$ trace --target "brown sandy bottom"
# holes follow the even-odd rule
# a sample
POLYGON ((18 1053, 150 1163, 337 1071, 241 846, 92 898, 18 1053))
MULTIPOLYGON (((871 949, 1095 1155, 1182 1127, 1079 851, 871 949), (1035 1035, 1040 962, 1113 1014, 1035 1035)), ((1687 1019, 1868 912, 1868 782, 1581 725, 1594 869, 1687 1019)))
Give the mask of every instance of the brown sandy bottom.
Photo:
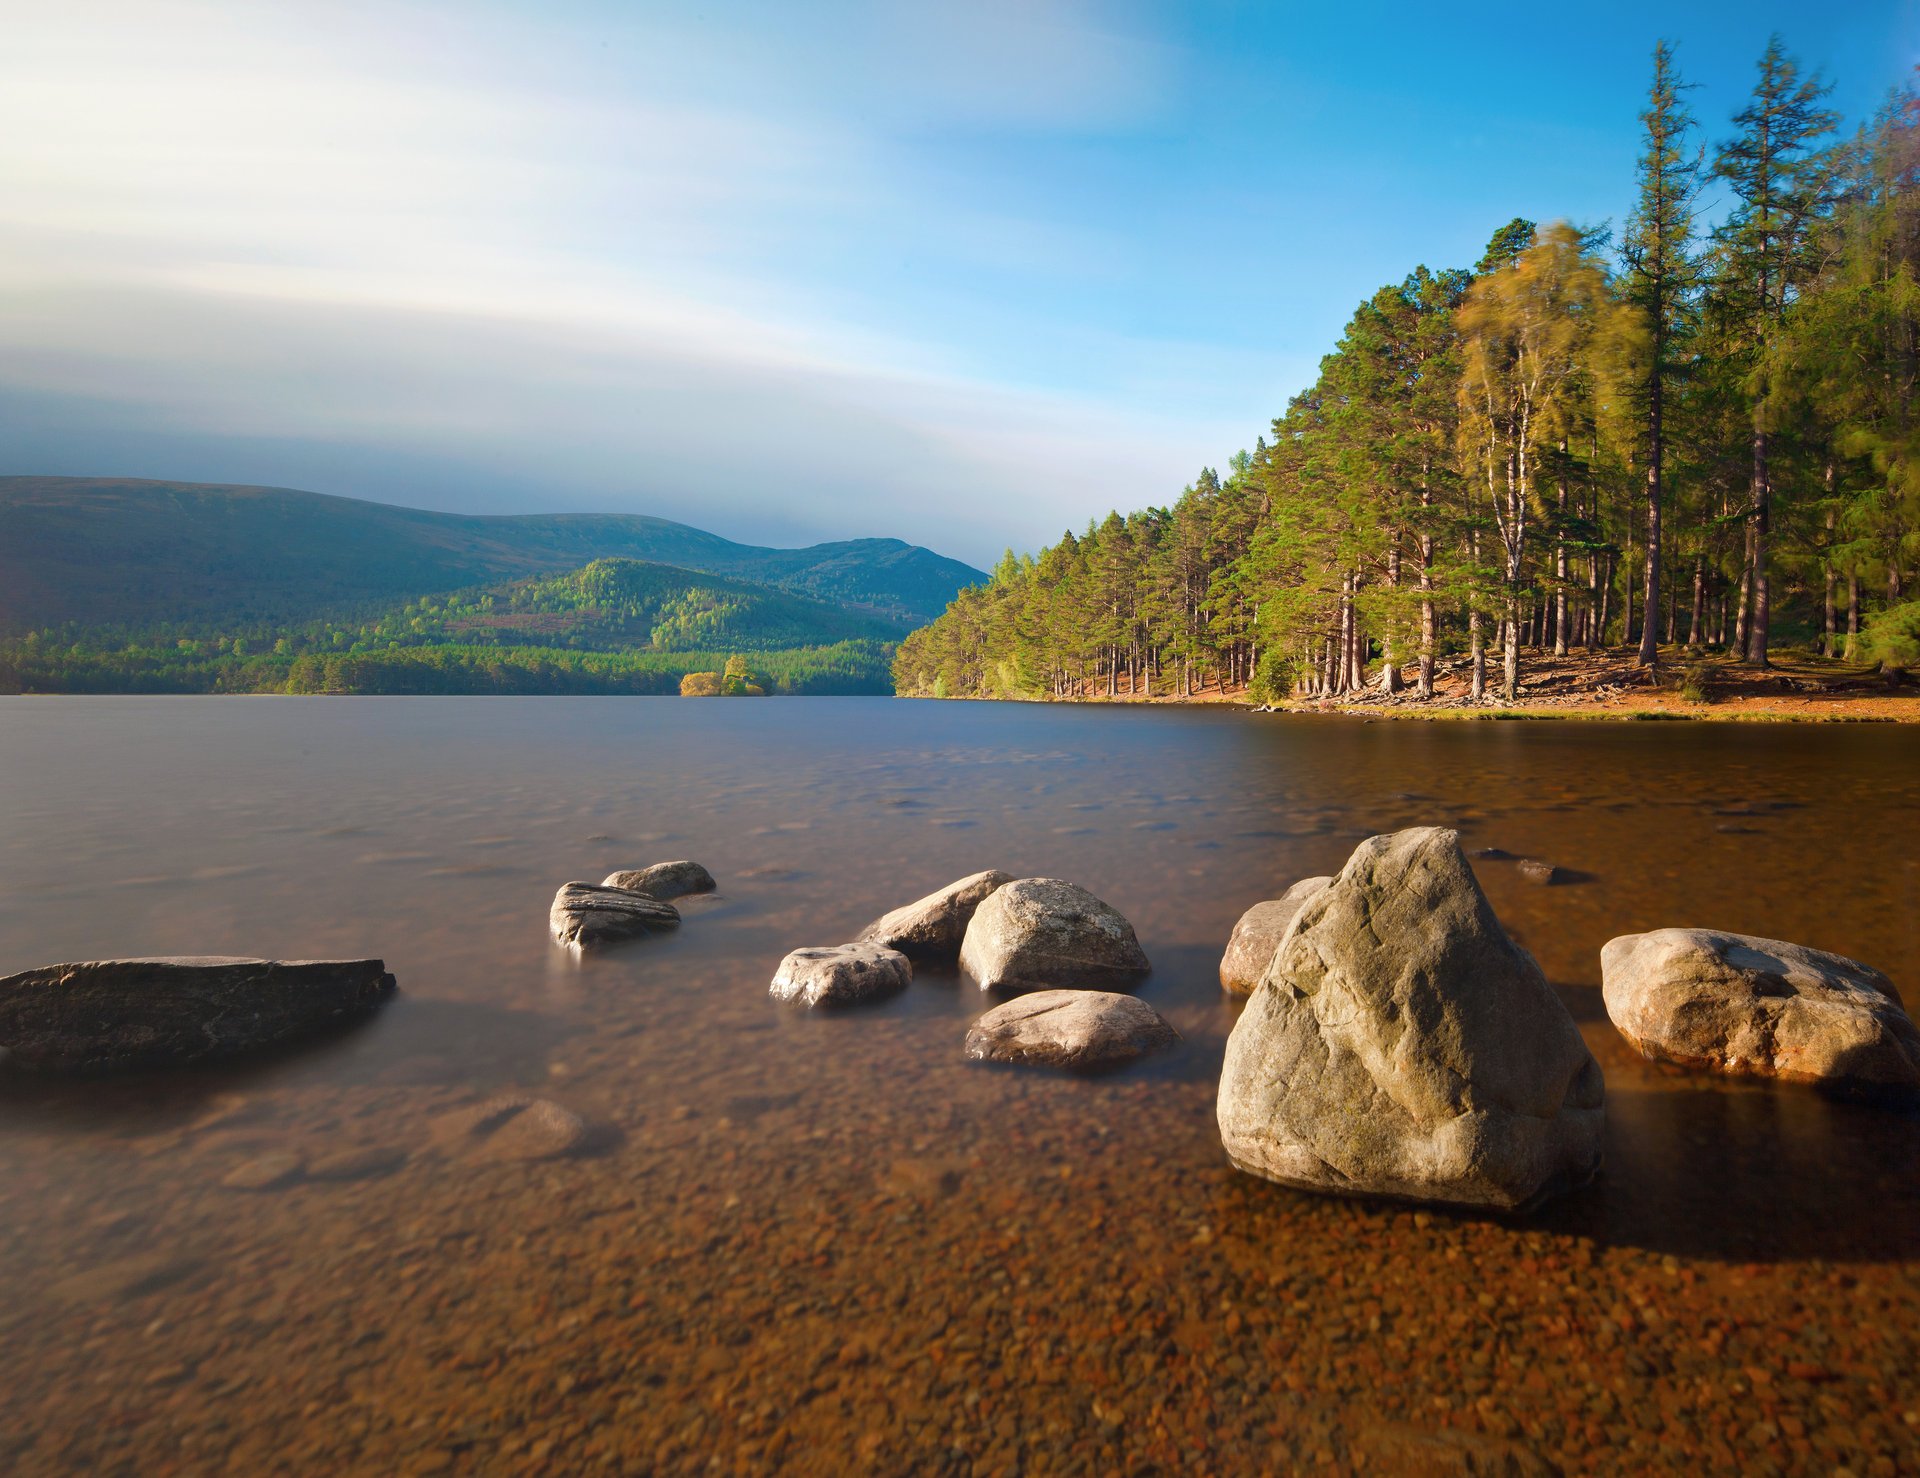
POLYGON ((403 994, 364 1029, 286 1058, 207 1074, 0 1088, 0 1462, 19 1474, 919 1472, 1906 1472, 1920 1469, 1920 1116, 1685 1075, 1634 1058, 1599 1010, 1596 950, 1611 932, 1700 920, 1847 950, 1886 966, 1913 999, 1920 774, 1909 732, 1849 728, 1707 735, 1694 725, 1344 725, 1209 712, 790 705, 747 737, 653 709, 320 704, 236 721, 187 704, 123 739, 48 727, 30 794, 0 729, 0 793, 23 827, 0 841, 0 968, 82 953, 248 948, 294 956, 383 948, 403 994), (1598 1181, 1526 1220, 1321 1199, 1232 1172, 1213 1126, 1214 1075, 1237 1008, 1213 983, 1221 942, 1242 907, 1337 863, 1368 832, 1429 821, 1568 869, 1564 886, 1530 886, 1510 863, 1477 863, 1491 901, 1556 982, 1608 1077, 1609 1161, 1598 1181), (766 980, 787 948, 836 941, 913 892, 986 865, 1084 880, 1133 918, 1156 969, 1141 991, 1186 1039, 1168 1055, 1098 1078, 966 1063, 960 1046, 980 993, 935 970, 875 1008, 813 1016, 768 1001, 766 980), (559 881, 682 854, 713 864, 721 895, 685 901, 683 928, 576 966, 544 940, 545 904, 559 881), (509 1091, 553 1100, 588 1125, 564 1158, 515 1159, 544 1142, 466 1134, 461 1112, 509 1091), (293 745, 316 724, 417 726, 397 750, 337 738, 283 796, 247 774, 247 756, 293 745), (154 749, 178 721, 179 762, 158 780, 113 781, 126 743, 154 749), (53 748, 93 757, 50 794, 53 748), (199 724, 254 724, 227 750, 199 724), (693 729, 635 735, 629 713, 693 729))

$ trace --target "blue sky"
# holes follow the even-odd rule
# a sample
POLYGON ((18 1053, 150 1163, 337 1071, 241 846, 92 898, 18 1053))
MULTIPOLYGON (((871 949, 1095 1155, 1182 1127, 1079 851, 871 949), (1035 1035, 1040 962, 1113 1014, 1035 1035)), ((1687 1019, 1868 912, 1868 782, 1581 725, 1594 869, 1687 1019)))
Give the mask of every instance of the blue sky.
POLYGON ((1630 202, 1637 112, 1655 38, 1673 39, 1708 141, 1724 136, 1770 31, 1837 83, 1835 102, 1855 122, 1920 60, 1920 0, 1587 7, 1021 3, 602 4, 245 4, 214 0, 71 0, 11 17, 0 80, 0 470, 280 483, 431 507, 492 511, 599 509, 661 513, 759 543, 894 534, 985 564, 1006 544, 1028 549, 1107 510, 1170 501, 1196 472, 1250 442, 1307 380, 1356 300, 1419 264, 1466 265, 1507 218, 1619 220, 1630 202))

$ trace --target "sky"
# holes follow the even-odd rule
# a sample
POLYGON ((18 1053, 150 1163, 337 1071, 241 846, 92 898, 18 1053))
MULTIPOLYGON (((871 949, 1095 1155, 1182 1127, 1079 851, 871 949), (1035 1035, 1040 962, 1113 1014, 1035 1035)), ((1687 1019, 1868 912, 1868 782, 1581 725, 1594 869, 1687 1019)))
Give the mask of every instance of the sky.
POLYGON ((807 0, 807 4, 342 0, 0 0, 0 471, 260 483, 470 512, 623 511, 664 515, 755 544, 898 536, 986 567, 1007 547, 1030 550, 1108 511, 1171 503, 1199 471, 1250 445, 1311 377, 1356 302, 1419 265, 1468 265, 1512 216, 1620 224, 1631 202, 1637 121, 1656 38, 1673 41, 1706 144, 1724 138, 1770 32, 1830 81, 1851 128, 1920 62, 1920 0, 1542 5, 1096 3, 1092 0, 807 0))

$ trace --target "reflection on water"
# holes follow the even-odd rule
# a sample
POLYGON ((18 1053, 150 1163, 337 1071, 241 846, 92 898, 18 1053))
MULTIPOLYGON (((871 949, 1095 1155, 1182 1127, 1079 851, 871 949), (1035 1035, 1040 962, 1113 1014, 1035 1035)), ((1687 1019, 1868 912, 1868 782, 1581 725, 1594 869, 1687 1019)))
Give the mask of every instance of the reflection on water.
POLYGON ((1790 938, 1876 963, 1920 1003, 1920 733, 1877 727, 1302 722, 1226 711, 1105 711, 844 699, 732 705, 646 700, 0 700, 0 971, 119 954, 382 955, 403 994, 364 1030, 277 1059, 199 1075, 0 1088, 0 1457, 19 1472, 707 1470, 1076 1471, 1305 1465, 1456 1470, 1533 1455, 1570 1470, 1904 1471, 1919 1464, 1920 1118, 1783 1090, 1706 1081, 1639 1063, 1607 1026, 1598 993, 1598 947, 1614 933, 1692 923, 1790 938), (1315 1199, 1232 1173, 1212 1127, 1213 1080, 1233 1013, 1213 974, 1232 920, 1299 877, 1335 870, 1362 835, 1430 821, 1460 827, 1469 845, 1553 861, 1575 881, 1542 888, 1499 859, 1475 864, 1498 911, 1559 985, 1609 1078, 1609 1164, 1598 1184, 1522 1223, 1315 1199), (1187 1039, 1171 1055, 1095 1080, 983 1067, 960 1058, 977 991, 935 971, 877 1008, 818 1018, 775 1007, 765 985, 788 948, 840 942, 877 913, 954 877, 990 866, 1080 880, 1131 917, 1156 968, 1142 990, 1187 1039), (578 964, 546 942, 546 907, 557 884, 682 855, 710 865, 721 893, 687 900, 679 932, 578 964), (574 1158, 518 1160, 448 1133, 449 1116, 503 1091, 550 1098, 594 1127, 574 1158), (265 1165, 300 1167, 269 1190, 234 1189, 265 1165))

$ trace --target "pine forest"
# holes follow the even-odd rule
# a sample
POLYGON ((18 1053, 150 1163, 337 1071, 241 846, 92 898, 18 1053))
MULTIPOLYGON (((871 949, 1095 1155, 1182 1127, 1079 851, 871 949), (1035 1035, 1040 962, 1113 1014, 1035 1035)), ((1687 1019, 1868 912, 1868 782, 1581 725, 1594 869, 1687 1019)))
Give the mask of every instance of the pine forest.
POLYGON ((1670 46, 1654 49, 1631 211, 1619 226, 1514 220, 1498 228, 1472 267, 1419 267, 1360 303, 1315 380, 1224 473, 1206 468, 1172 505, 1102 519, 1031 556, 1006 555, 991 576, 902 643, 893 672, 899 693, 941 697, 1189 697, 1245 689, 1256 701, 1376 693, 1431 697, 1437 664, 1469 677, 1473 699, 1514 701, 1529 661, 1609 648, 1656 672, 1705 655, 1763 670, 1784 646, 1897 672, 1920 663, 1920 485, 1916 481, 1916 369, 1920 367, 1920 93, 1905 88, 1851 133, 1827 103, 1828 90, 1775 39, 1759 59, 1750 98, 1716 130, 1696 119, 1670 46))

